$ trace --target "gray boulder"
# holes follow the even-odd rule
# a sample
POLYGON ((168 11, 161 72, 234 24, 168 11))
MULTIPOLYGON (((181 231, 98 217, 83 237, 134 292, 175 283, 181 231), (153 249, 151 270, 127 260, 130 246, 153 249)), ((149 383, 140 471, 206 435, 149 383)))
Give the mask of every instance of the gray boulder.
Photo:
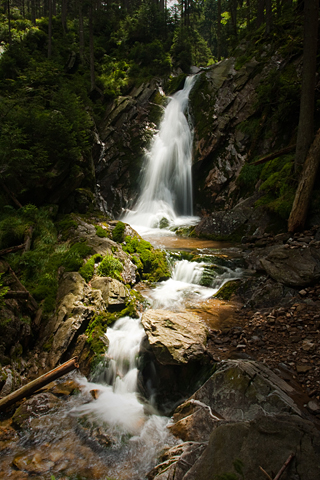
POLYGON ((280 246, 271 251, 267 256, 267 257, 261 260, 261 265, 270 276, 275 280, 291 287, 304 287, 312 284, 316 282, 320 279, 320 250, 313 246, 308 246, 305 248, 292 249, 285 246, 280 246))
POLYGON ((243 422, 224 424, 214 430, 211 435, 208 447, 202 455, 185 475, 182 480, 214 480, 220 475, 231 473, 235 474, 235 464, 242 462, 243 477, 247 480, 262 480, 266 478, 265 474, 261 471, 260 466, 273 478, 283 465, 292 452, 295 456, 281 477, 284 480, 315 480, 320 478, 320 434, 313 424, 296 416, 261 416, 250 422, 243 422))

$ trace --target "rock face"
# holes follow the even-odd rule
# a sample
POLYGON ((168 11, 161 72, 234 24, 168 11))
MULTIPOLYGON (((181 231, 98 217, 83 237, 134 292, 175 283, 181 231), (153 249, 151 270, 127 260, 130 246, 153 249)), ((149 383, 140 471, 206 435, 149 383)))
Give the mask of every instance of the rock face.
POLYGON ((167 452, 167 458, 149 474, 148 479, 167 480, 215 480, 220 475, 236 475, 235 464, 242 468, 245 480, 256 480, 265 478, 259 467, 263 467, 271 477, 275 476, 292 452, 295 456, 283 476, 284 479, 314 480, 319 477, 320 471, 319 457, 320 451, 320 434, 313 424, 302 418, 303 414, 290 396, 295 394, 294 389, 264 365, 255 361, 241 360, 230 360, 221 363, 215 373, 185 402, 176 409, 173 418, 173 424, 169 427, 172 433, 188 443, 180 445, 182 452, 174 450, 167 452), (189 463, 183 462, 185 452, 197 450, 201 455, 190 457, 189 463), (187 450, 181 445, 188 445, 187 450))
POLYGON ((144 150, 148 145, 151 137, 156 130, 156 124, 161 117, 163 100, 159 91, 160 84, 158 79, 133 89, 128 96, 119 97, 111 102, 107 107, 104 120, 100 126, 100 140, 97 144, 94 154, 97 179, 100 193, 104 200, 104 209, 116 216, 122 213, 122 209, 128 207, 133 198, 137 196, 139 189, 138 180, 144 157, 144 150))
POLYGON ((179 401, 194 392, 208 376, 212 368, 210 361, 205 348, 207 333, 206 329, 197 316, 189 313, 175 313, 162 310, 149 310, 142 315, 142 323, 146 331, 146 337, 141 346, 140 383, 144 385, 142 389, 145 395, 155 397, 159 407, 162 411, 167 412, 171 410, 173 402, 179 401))
POLYGON ((261 263, 263 267, 270 276, 277 281, 292 287, 304 287, 312 284, 316 282, 320 279, 320 251, 317 247, 309 246, 303 249, 291 249, 284 246, 280 246, 272 251, 267 257, 261 260, 261 263))
POLYGON ((230 473, 235 474, 234 462, 240 459, 243 464, 243 472, 245 480, 262 480, 266 476, 260 471, 260 466, 270 475, 278 472, 292 452, 295 456, 281 478, 285 479, 314 480, 319 478, 320 472, 319 458, 320 454, 320 435, 318 430, 309 422, 295 416, 290 417, 284 416, 280 417, 262 416, 250 422, 229 423, 216 428, 211 435, 208 447, 200 458, 183 478, 183 480, 214 480, 219 475, 230 473))
POLYGON ((163 310, 148 310, 142 316, 142 324, 146 332, 150 346, 158 362, 163 365, 179 365, 188 363, 189 361, 196 360, 202 357, 204 353, 207 334, 206 328, 198 317, 190 313, 176 313, 163 310))

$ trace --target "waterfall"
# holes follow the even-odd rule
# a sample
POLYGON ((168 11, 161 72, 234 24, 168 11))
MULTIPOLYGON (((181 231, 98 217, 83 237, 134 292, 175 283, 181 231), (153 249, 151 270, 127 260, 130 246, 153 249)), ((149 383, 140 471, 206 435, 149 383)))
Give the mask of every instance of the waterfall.
POLYGON ((141 195, 133 209, 124 217, 124 221, 134 226, 153 227, 159 227, 161 221, 164 217, 169 225, 175 224, 178 217, 189 217, 193 215, 192 182, 191 168, 192 164, 192 149, 193 135, 185 114, 187 108, 189 95, 195 80, 195 76, 186 77, 184 88, 173 95, 165 110, 159 131, 154 138, 150 150, 146 155, 146 164, 143 174, 141 195))

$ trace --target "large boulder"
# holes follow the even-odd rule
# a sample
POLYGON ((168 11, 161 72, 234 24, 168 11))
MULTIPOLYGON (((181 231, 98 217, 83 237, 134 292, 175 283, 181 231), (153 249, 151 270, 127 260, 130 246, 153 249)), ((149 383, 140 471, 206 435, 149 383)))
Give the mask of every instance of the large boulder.
POLYGON ((205 348, 207 331, 200 318, 193 314, 185 312, 174 313, 163 310, 147 310, 142 317, 142 323, 147 334, 141 345, 140 372, 140 388, 146 396, 152 396, 158 405, 159 409, 165 413, 172 411, 172 406, 193 393, 208 378, 213 368, 205 348))
POLYGON ((252 420, 257 416, 263 414, 270 415, 284 413, 301 415, 301 412, 290 396, 294 394, 295 390, 287 383, 271 371, 268 367, 261 363, 255 361, 239 359, 237 360, 228 360, 221 363, 216 371, 199 390, 195 392, 191 399, 198 401, 210 408, 212 412, 217 412, 219 416, 227 420, 237 421, 244 420, 252 420))
POLYGON ((208 446, 203 454, 183 477, 183 480, 215 480, 219 475, 234 474, 237 479, 235 465, 243 471, 243 477, 247 480, 262 480, 266 478, 265 474, 261 471, 260 466, 273 478, 289 457, 292 452, 295 456, 281 477, 284 480, 315 480, 320 478, 320 434, 313 424, 296 416, 262 416, 250 422, 243 421, 221 425, 212 432, 208 446))
POLYGON ((269 253, 266 258, 262 259, 261 263, 266 272, 275 280, 291 287, 304 287, 312 284, 316 282, 320 279, 320 250, 314 246, 307 246, 303 248, 292 249, 285 245, 276 248, 269 253))
POLYGON ((142 324, 145 330, 151 348, 158 362, 164 365, 176 365, 185 364, 192 360, 195 360, 203 357, 207 338, 207 330, 199 317, 193 314, 185 312, 181 313, 176 313, 160 309, 158 310, 147 310, 142 316, 142 324))

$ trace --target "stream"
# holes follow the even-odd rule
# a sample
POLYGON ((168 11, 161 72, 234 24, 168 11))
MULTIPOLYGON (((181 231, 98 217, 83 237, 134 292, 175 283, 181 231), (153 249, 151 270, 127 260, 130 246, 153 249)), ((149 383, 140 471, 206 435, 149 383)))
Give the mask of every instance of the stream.
MULTIPOLYGON (((14 464, 18 470, 14 471, 9 468, 13 460, 13 455, 4 456, 0 468, 0 477, 16 479, 29 478, 29 474, 21 472, 22 467, 35 479, 50 479, 52 474, 57 479, 91 479, 142 480, 156 463, 160 452, 165 448, 178 444, 179 440, 172 436, 167 428, 171 419, 160 414, 152 397, 145 399, 139 392, 139 355, 140 345, 145 335, 140 319, 125 317, 119 319, 105 332, 110 344, 104 362, 91 381, 79 375, 70 375, 80 387, 80 393, 56 405, 56 409, 40 418, 34 417, 29 420, 29 426, 19 442, 19 451, 14 451, 14 464)), ((140 288, 140 292, 148 299, 150 308, 157 308, 178 312, 192 311, 198 314, 208 328, 219 328, 220 317, 217 313, 222 303, 212 297, 227 280, 241 277, 242 271, 233 258, 233 245, 206 240, 177 237, 174 231, 179 226, 187 227, 196 224, 200 218, 193 216, 192 203, 192 181, 191 176, 193 131, 188 115, 188 96, 197 77, 187 77, 184 89, 175 94, 166 107, 161 125, 146 156, 146 164, 143 174, 141 195, 131 211, 126 212, 123 220, 157 248, 163 248, 167 250, 172 272, 171 279, 159 283, 153 288, 146 286, 140 288), (184 258, 181 252, 190 254, 192 260, 184 258)), ((226 325, 233 321, 231 310, 224 319, 226 325)))

